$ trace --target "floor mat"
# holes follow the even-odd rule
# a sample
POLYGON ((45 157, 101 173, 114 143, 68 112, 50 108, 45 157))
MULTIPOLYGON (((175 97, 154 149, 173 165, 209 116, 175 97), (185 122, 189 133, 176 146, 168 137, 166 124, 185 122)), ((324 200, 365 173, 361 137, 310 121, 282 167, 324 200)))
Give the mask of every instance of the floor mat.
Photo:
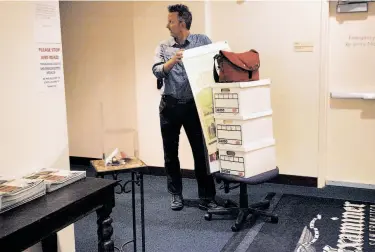
POLYGON ((279 223, 275 224, 265 223, 260 230, 249 246, 247 252, 327 252, 338 252, 357 251, 366 252, 375 251, 375 205, 369 203, 305 196, 288 195, 284 193, 273 212, 279 215, 279 223))

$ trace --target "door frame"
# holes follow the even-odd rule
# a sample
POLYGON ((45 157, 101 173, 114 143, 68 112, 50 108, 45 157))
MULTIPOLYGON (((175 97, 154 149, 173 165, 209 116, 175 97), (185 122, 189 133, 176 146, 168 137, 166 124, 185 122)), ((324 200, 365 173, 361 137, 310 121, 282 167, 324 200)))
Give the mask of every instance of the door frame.
POLYGON ((320 26, 321 26, 320 49, 320 63, 319 86, 319 103, 318 138, 318 188, 322 188, 326 185, 327 163, 327 135, 328 127, 327 123, 329 100, 329 78, 330 44, 329 23, 330 19, 329 15, 330 7, 330 0, 321 0, 321 21, 320 26))

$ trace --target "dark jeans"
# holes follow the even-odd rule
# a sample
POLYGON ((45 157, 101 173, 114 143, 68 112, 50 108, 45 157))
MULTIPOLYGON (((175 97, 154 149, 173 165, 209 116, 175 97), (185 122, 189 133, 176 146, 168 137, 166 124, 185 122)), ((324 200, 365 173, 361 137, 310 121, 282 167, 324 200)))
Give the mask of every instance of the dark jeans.
POLYGON ((182 181, 179 158, 178 156, 180 129, 183 126, 189 141, 193 153, 195 173, 198 185, 198 194, 200 199, 214 199, 216 192, 213 177, 208 172, 208 167, 207 150, 205 144, 202 130, 196 106, 193 100, 186 103, 179 103, 174 99, 170 97, 162 97, 159 108, 161 130, 163 141, 165 167, 167 175, 167 183, 168 191, 172 194, 182 194, 182 181))

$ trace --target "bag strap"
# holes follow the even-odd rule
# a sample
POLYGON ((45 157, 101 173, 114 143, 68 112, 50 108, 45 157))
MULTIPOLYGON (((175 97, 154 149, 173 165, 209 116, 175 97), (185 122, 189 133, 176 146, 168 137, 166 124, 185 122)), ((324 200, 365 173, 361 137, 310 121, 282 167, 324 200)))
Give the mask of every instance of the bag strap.
POLYGON ((218 54, 217 53, 214 57, 213 73, 214 79, 217 84, 219 81, 219 76, 216 70, 216 60, 221 56, 218 54))
MULTIPOLYGON (((253 67, 252 71, 255 71, 259 69, 260 67, 260 62, 257 63, 259 64, 256 64, 254 68, 253 67)), ((253 49, 250 50, 250 51, 255 53, 258 54, 259 54, 258 51, 257 51, 253 49)))

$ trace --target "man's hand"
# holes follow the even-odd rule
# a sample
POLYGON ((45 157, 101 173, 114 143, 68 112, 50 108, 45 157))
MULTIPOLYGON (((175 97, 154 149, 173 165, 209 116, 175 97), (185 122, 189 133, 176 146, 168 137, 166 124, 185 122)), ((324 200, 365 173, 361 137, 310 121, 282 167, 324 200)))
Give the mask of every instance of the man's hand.
POLYGON ((184 49, 179 49, 181 50, 178 50, 174 56, 173 57, 173 58, 176 63, 181 61, 183 57, 183 53, 184 49))
POLYGON ((173 67, 173 66, 179 62, 181 62, 183 57, 183 53, 184 49, 179 49, 174 56, 163 65, 163 69, 165 73, 168 73, 173 67))

